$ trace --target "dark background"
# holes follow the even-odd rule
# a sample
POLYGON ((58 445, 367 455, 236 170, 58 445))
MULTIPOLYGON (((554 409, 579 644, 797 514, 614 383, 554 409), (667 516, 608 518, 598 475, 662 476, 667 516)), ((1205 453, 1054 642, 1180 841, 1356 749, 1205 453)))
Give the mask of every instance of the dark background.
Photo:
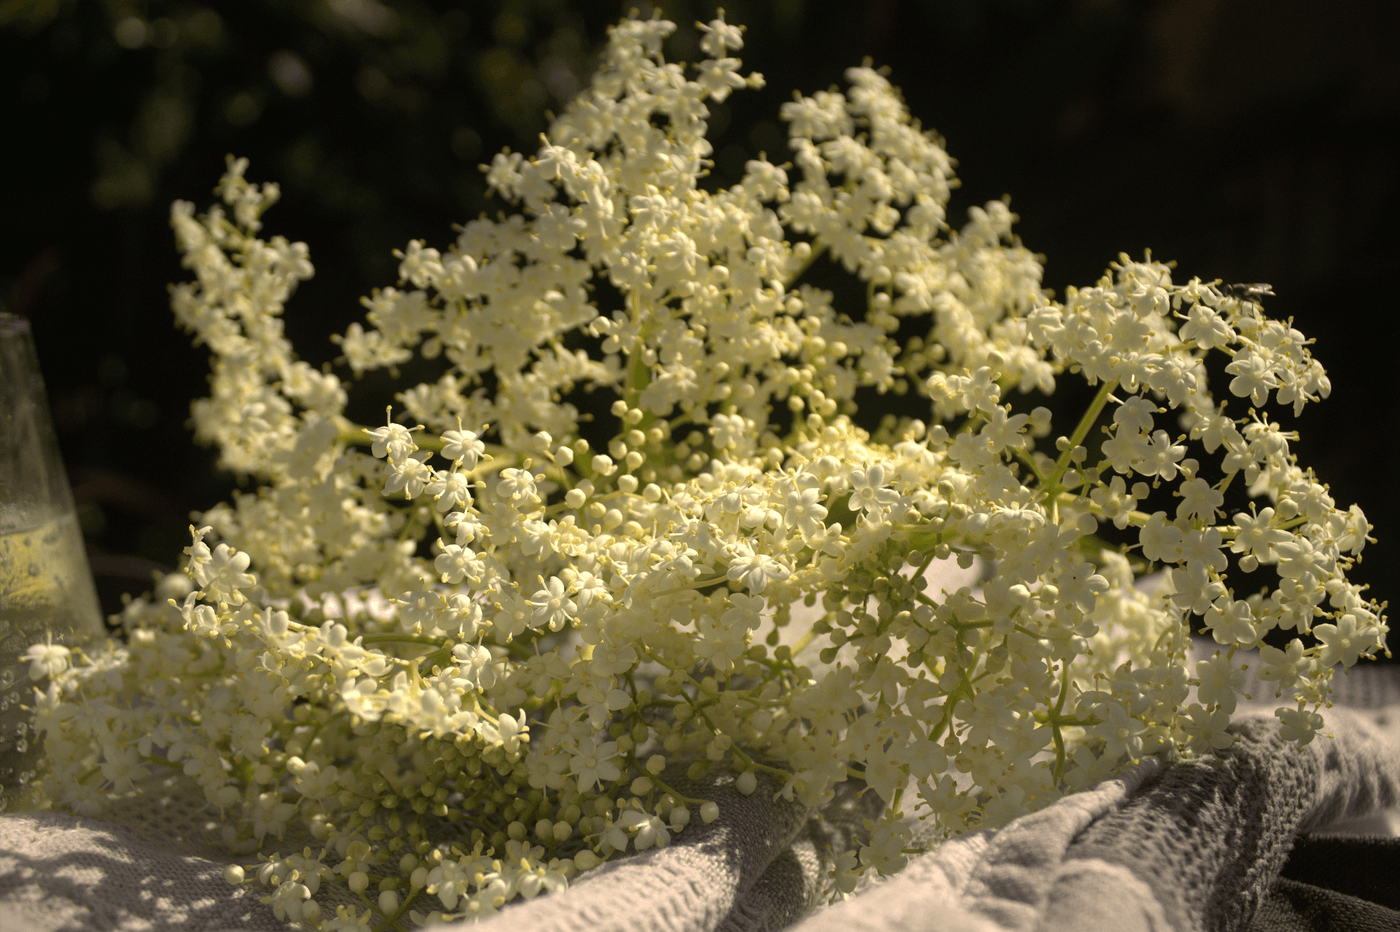
MULTIPOLYGON (((188 538, 189 514, 226 498, 234 483, 188 435, 188 402, 205 391, 208 358, 172 325, 165 284, 183 278, 166 218, 177 197, 207 209, 227 152, 251 158, 250 179, 280 182, 283 194, 264 231, 308 242, 317 272, 288 305, 287 330, 301 356, 318 365, 336 355, 327 336, 363 314, 358 298, 396 279, 394 249, 417 237, 442 248, 453 240, 452 225, 491 210, 477 165, 505 146, 532 152, 547 117, 587 81, 608 26, 637 3, 513 0, 454 4, 365 0, 250 0, 223 4, 153 0, 0 0, 0 166, 0 303, 31 318, 60 439, 109 611, 123 589, 141 589, 153 565, 173 567, 188 538)), ((1009 193, 1024 243, 1046 256, 1046 286, 1091 285, 1120 251, 1178 261, 1180 276, 1273 284, 1272 316, 1295 318, 1332 376, 1334 394, 1298 421, 1300 457, 1330 483, 1339 504, 1359 503, 1378 529, 1357 576, 1389 600, 1400 563, 1395 454, 1400 428, 1392 363, 1400 91, 1397 5, 1353 0, 1174 0, 1170 2, 999 0, 872 0, 824 17, 810 0, 725 2, 728 21, 747 25, 744 65, 768 77, 766 90, 737 94, 713 116, 717 176, 734 178, 748 155, 783 153, 777 107, 797 89, 807 93, 841 83, 843 70, 867 57, 891 70, 916 116, 945 137, 963 183, 952 214, 1009 193)), ((678 1, 659 7, 680 25, 667 57, 696 58, 695 20, 712 18, 712 6, 678 1)))

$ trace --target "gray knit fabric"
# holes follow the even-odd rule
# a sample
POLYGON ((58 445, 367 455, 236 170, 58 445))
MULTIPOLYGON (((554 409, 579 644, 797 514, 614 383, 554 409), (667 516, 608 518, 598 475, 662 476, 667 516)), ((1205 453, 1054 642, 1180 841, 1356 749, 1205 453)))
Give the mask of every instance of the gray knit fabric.
POLYGON ((1263 711, 1232 726, 1240 741, 1226 753, 1191 764, 1163 769, 1149 761, 1122 777, 1017 821, 998 832, 980 833, 954 841, 914 862, 904 873, 843 903, 818 912, 798 927, 799 932, 892 932, 896 930, 1023 932, 1148 932, 1245 929, 1300 831, 1397 804, 1400 794, 1400 708, 1376 712, 1335 707, 1326 715, 1331 738, 1319 738, 1303 750, 1279 738, 1277 720, 1263 711))
MULTIPOLYGON (((773 801, 774 785, 765 782, 750 796, 741 795, 728 783, 706 789, 668 773, 668 783, 677 780, 676 790, 688 794, 709 793, 726 817, 706 826, 700 820, 672 845, 602 865, 589 873, 564 895, 543 897, 526 905, 528 928, 542 932, 594 932, 599 929, 635 932, 664 929, 668 932, 710 932, 726 925, 747 929, 777 929, 788 925, 811 905, 811 884, 793 844, 812 814, 798 802, 773 801)), ((513 932, 522 928, 519 909, 509 908, 473 926, 483 932, 513 932)))
MULTIPOLYGON (((1327 733, 1302 750, 1278 737, 1278 722, 1264 706, 1232 726, 1240 739, 1228 752, 1190 764, 1164 768, 1154 762, 995 831, 967 835, 915 860, 904 872, 834 905, 824 905, 823 882, 833 852, 844 850, 872 809, 870 795, 847 794, 818 814, 774 798, 770 785, 745 798, 726 786, 716 787, 723 817, 708 827, 697 820, 665 848, 604 865, 562 893, 511 906, 474 928, 488 932, 768 932, 784 928, 804 932, 1044 932, 1244 930, 1274 879, 1297 834, 1400 804, 1400 667, 1376 667, 1340 678, 1341 697, 1358 703, 1327 710, 1327 733)), ((192 847, 158 843, 131 811, 122 826, 51 813, 0 816, 0 930, 177 930, 240 932, 279 928, 255 889, 232 890, 221 880, 222 863, 192 847)), ((468 926, 440 926, 436 932, 463 932, 468 926)))
POLYGON ((52 812, 0 816, 0 932, 105 932, 109 930, 189 930, 193 932, 259 932, 285 929, 249 887, 234 891, 221 877, 224 864, 154 844, 134 830, 52 812))

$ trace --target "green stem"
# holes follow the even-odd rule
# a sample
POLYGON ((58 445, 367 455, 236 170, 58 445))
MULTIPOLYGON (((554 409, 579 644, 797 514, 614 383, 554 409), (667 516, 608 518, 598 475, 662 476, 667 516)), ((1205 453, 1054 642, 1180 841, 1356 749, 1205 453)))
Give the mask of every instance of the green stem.
POLYGON ((1047 486, 1047 478, 1040 470, 1033 456, 1027 451, 1023 449, 1017 449, 1014 453, 1015 457, 1026 465, 1030 470, 1038 485, 1043 488, 1047 486))
POLYGON ((673 798, 677 803, 688 807, 696 805, 701 805, 708 800, 689 797, 674 788, 667 783, 658 775, 654 775, 642 768, 638 767, 641 772, 646 773, 649 780, 665 794, 673 798))
POLYGON ((1117 380, 1109 380, 1104 382, 1091 404, 1082 417, 1068 443, 1056 463, 1055 470, 1047 482, 1042 485, 1042 490, 1051 498, 1063 490, 1060 483, 1065 473, 1070 469, 1072 452, 1081 445, 1094 425, 1117 385, 1117 380))
POLYGON ((726 574, 691 581, 688 585, 675 587, 655 594, 651 598, 662 598, 688 591, 697 591, 712 586, 723 584, 728 578, 726 574))
POLYGON ((395 633, 386 633, 382 634, 371 634, 362 636, 362 644, 383 643, 397 643, 426 645, 440 648, 444 646, 443 639, 426 636, 395 633))
POLYGON ((827 245, 814 240, 811 244, 811 251, 807 260, 793 274, 789 279, 783 282, 784 289, 790 289, 811 267, 827 250, 827 245))
MULTIPOLYGON (((628 310, 633 320, 637 321, 638 330, 635 344, 628 354, 625 399, 628 410, 640 408, 640 395, 650 383, 652 378, 651 368, 644 359, 654 324, 654 314, 648 312, 644 317, 639 289, 634 288, 628 296, 628 310)), ((642 420, 635 425, 623 425, 622 434, 634 427, 644 432, 655 419, 655 415, 644 410, 642 420)))
MULTIPOLYGON (((1072 504, 1082 508, 1087 512, 1099 518, 1106 518, 1103 508, 1088 497, 1063 490, 1059 490, 1054 498, 1055 503, 1072 504)), ((1136 527, 1144 527, 1151 516, 1145 512, 1130 509, 1127 513, 1128 523, 1136 527)))
POLYGON ((807 632, 800 636, 790 649, 790 656, 794 658, 813 642, 817 636, 816 630, 810 628, 807 632))

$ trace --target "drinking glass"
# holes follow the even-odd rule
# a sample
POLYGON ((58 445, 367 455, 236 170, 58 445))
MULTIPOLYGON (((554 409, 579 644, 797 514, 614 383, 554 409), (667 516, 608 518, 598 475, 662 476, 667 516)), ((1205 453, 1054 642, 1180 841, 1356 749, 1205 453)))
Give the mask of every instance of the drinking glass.
POLYGON ((104 633, 104 624, 75 511, 74 501, 62 465, 27 319, 0 313, 0 811, 18 809, 32 801, 37 788, 30 785, 41 753, 29 718, 34 690, 25 653, 30 646, 47 640, 71 647, 104 633))

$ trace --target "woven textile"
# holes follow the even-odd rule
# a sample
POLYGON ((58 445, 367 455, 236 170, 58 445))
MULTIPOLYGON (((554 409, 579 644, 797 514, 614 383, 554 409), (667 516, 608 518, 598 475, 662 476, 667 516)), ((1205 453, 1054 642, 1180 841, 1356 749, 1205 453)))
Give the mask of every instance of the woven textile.
MULTIPOLYGON (((1231 750, 1194 763, 1164 768, 1154 761, 998 830, 967 835, 914 860, 904 872, 830 906, 820 902, 831 851, 842 849, 866 811, 868 796, 846 795, 818 813, 774 798, 770 785, 745 798, 726 786, 711 787, 724 815, 713 825, 693 824, 667 847, 604 865, 562 893, 512 906, 473 928, 487 932, 765 932, 784 928, 802 932, 963 932, 1126 930, 1247 930, 1275 932, 1345 928, 1350 915, 1365 928, 1382 928, 1396 910, 1366 897, 1361 863, 1348 889, 1331 892, 1314 881, 1347 852, 1291 864, 1287 857, 1300 836, 1398 805, 1400 793, 1400 667, 1377 667, 1340 678, 1342 697, 1356 703, 1327 710, 1327 736, 1301 749, 1279 738, 1277 720, 1263 708, 1232 726, 1239 739, 1231 750)), ((0 817, 0 930, 172 930, 249 932, 280 927, 253 887, 232 890, 221 879, 223 863, 214 853, 218 830, 147 803, 120 812, 117 824, 47 812, 0 817)))

